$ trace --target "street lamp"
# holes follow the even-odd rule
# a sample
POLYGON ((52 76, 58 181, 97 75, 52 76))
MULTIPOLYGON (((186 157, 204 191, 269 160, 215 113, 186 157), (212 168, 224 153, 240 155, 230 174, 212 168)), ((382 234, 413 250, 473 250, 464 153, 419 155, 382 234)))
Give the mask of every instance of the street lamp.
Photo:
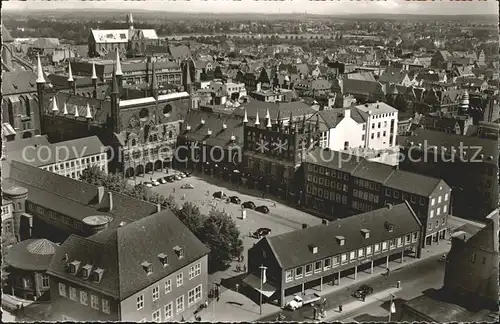
POLYGON ((395 300, 395 295, 391 293, 390 295, 390 299, 389 314, 389 320, 387 321, 391 322, 391 318, 393 313, 396 313, 396 309, 395 305, 393 301, 394 298, 395 300))

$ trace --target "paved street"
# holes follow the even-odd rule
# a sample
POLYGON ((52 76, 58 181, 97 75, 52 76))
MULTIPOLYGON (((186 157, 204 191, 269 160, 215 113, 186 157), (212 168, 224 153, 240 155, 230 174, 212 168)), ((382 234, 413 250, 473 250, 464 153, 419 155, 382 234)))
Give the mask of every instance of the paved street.
MULTIPOLYGON (((399 306, 402 299, 407 300, 411 299, 420 295, 426 290, 432 288, 438 289, 442 287, 444 272, 444 263, 438 261, 440 256, 437 255, 405 267, 401 269, 392 271, 389 277, 380 275, 376 277, 359 283, 341 291, 337 291, 328 295, 323 296, 327 299, 327 319, 334 317, 330 322, 339 321, 362 321, 387 320, 389 293, 383 302, 378 301, 364 306, 362 301, 358 301, 350 295, 362 284, 367 284, 373 288, 375 293, 394 287, 399 279, 402 285, 400 290, 396 293, 396 305, 399 306), (358 307, 351 307, 357 310, 340 315, 335 315, 338 311, 338 304, 346 305, 352 302, 360 303, 358 307)), ((285 316, 287 321, 309 321, 313 320, 313 309, 307 306, 294 312, 286 310, 281 311, 285 316)), ((263 321, 275 321, 277 313, 276 313, 260 319, 263 321)))

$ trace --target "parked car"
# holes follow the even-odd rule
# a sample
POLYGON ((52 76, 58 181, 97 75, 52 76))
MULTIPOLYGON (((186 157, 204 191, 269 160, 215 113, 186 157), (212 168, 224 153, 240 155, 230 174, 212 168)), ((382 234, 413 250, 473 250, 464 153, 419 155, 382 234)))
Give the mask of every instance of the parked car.
POLYGON ((153 184, 149 182, 144 182, 143 184, 148 188, 152 188, 153 186, 153 184))
POLYGON ((373 293, 373 288, 367 285, 361 285, 353 294, 353 296, 356 298, 362 298, 372 293, 373 293))
POLYGON ((267 214, 269 213, 269 208, 267 206, 263 205, 261 206, 259 206, 255 208, 255 210, 262 213, 267 214))
POLYGON ((174 182, 175 180, 174 176, 170 176, 172 175, 165 177, 165 180, 168 182, 174 182))
POLYGON ((153 186, 158 186, 161 184, 156 180, 152 180, 152 182, 151 182, 153 186))
POLYGON ((174 175, 174 179, 177 180, 181 180, 182 178, 179 174, 175 174, 177 175, 174 175))
POLYGON ((258 239, 269 234, 271 231, 271 229, 267 228, 259 228, 253 233, 253 237, 258 238, 258 239))
POLYGON ((251 201, 246 201, 248 202, 244 202, 242 205, 243 208, 254 209, 256 208, 256 205, 251 201))
POLYGON ((185 178, 186 176, 186 175, 183 171, 182 173, 178 173, 178 174, 181 178, 185 178))
POLYGON ((237 204, 241 204, 241 199, 239 197, 235 196, 232 196, 228 198, 231 203, 237 204))
POLYGON ((227 196, 221 191, 216 191, 218 192, 214 192, 213 197, 216 198, 223 199, 227 199, 227 196))
POLYGON ((296 295, 295 295, 293 299, 286 304, 285 307, 293 311, 304 306, 320 300, 321 298, 318 294, 314 293, 312 294, 302 296, 296 295))
POLYGON ((156 180, 161 184, 166 184, 167 182, 164 178, 160 178, 156 180))
POLYGON ((185 176, 186 177, 190 177, 190 174, 187 172, 183 172, 183 173, 185 176))
POLYGON ((190 184, 183 184, 181 187, 181 189, 194 189, 194 185, 190 184))

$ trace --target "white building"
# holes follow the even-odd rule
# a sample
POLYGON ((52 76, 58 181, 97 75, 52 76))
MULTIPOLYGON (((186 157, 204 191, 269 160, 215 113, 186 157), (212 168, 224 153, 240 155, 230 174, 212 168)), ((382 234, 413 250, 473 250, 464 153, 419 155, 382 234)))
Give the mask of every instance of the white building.
POLYGON ((325 110, 318 113, 320 121, 320 128, 322 132, 320 143, 320 147, 327 147, 332 150, 338 151, 358 149, 362 149, 366 152, 381 152, 379 151, 395 148, 398 123, 398 111, 394 108, 382 102, 369 104, 353 106, 345 108, 325 110))
POLYGON ((235 99, 245 96, 247 96, 247 92, 244 83, 236 83, 229 80, 226 82, 212 81, 209 86, 210 91, 214 92, 217 94, 221 94, 227 97, 228 100, 235 99))
POLYGON ((9 145, 6 145, 7 159, 17 161, 37 167, 60 175, 69 177, 73 179, 79 179, 83 170, 93 165, 99 166, 104 173, 108 174, 108 166, 107 151, 97 136, 91 136, 89 137, 51 144, 45 137, 37 137, 37 141, 31 140, 22 140, 25 145, 13 144, 9 151, 9 145), (14 148, 14 145, 19 147, 14 148))

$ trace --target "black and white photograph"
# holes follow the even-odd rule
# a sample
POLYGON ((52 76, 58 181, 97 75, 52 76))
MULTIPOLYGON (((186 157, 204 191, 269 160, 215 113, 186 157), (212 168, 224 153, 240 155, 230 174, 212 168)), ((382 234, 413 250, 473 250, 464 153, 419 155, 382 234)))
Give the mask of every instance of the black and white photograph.
POLYGON ((499 322, 500 113, 499 2, 494 0, 451 1, 371 0, 273 0, 149 0, 55 1, 1 1, 1 143, 2 226, 1 231, 2 322, 324 322, 328 323, 451 322, 499 322))

